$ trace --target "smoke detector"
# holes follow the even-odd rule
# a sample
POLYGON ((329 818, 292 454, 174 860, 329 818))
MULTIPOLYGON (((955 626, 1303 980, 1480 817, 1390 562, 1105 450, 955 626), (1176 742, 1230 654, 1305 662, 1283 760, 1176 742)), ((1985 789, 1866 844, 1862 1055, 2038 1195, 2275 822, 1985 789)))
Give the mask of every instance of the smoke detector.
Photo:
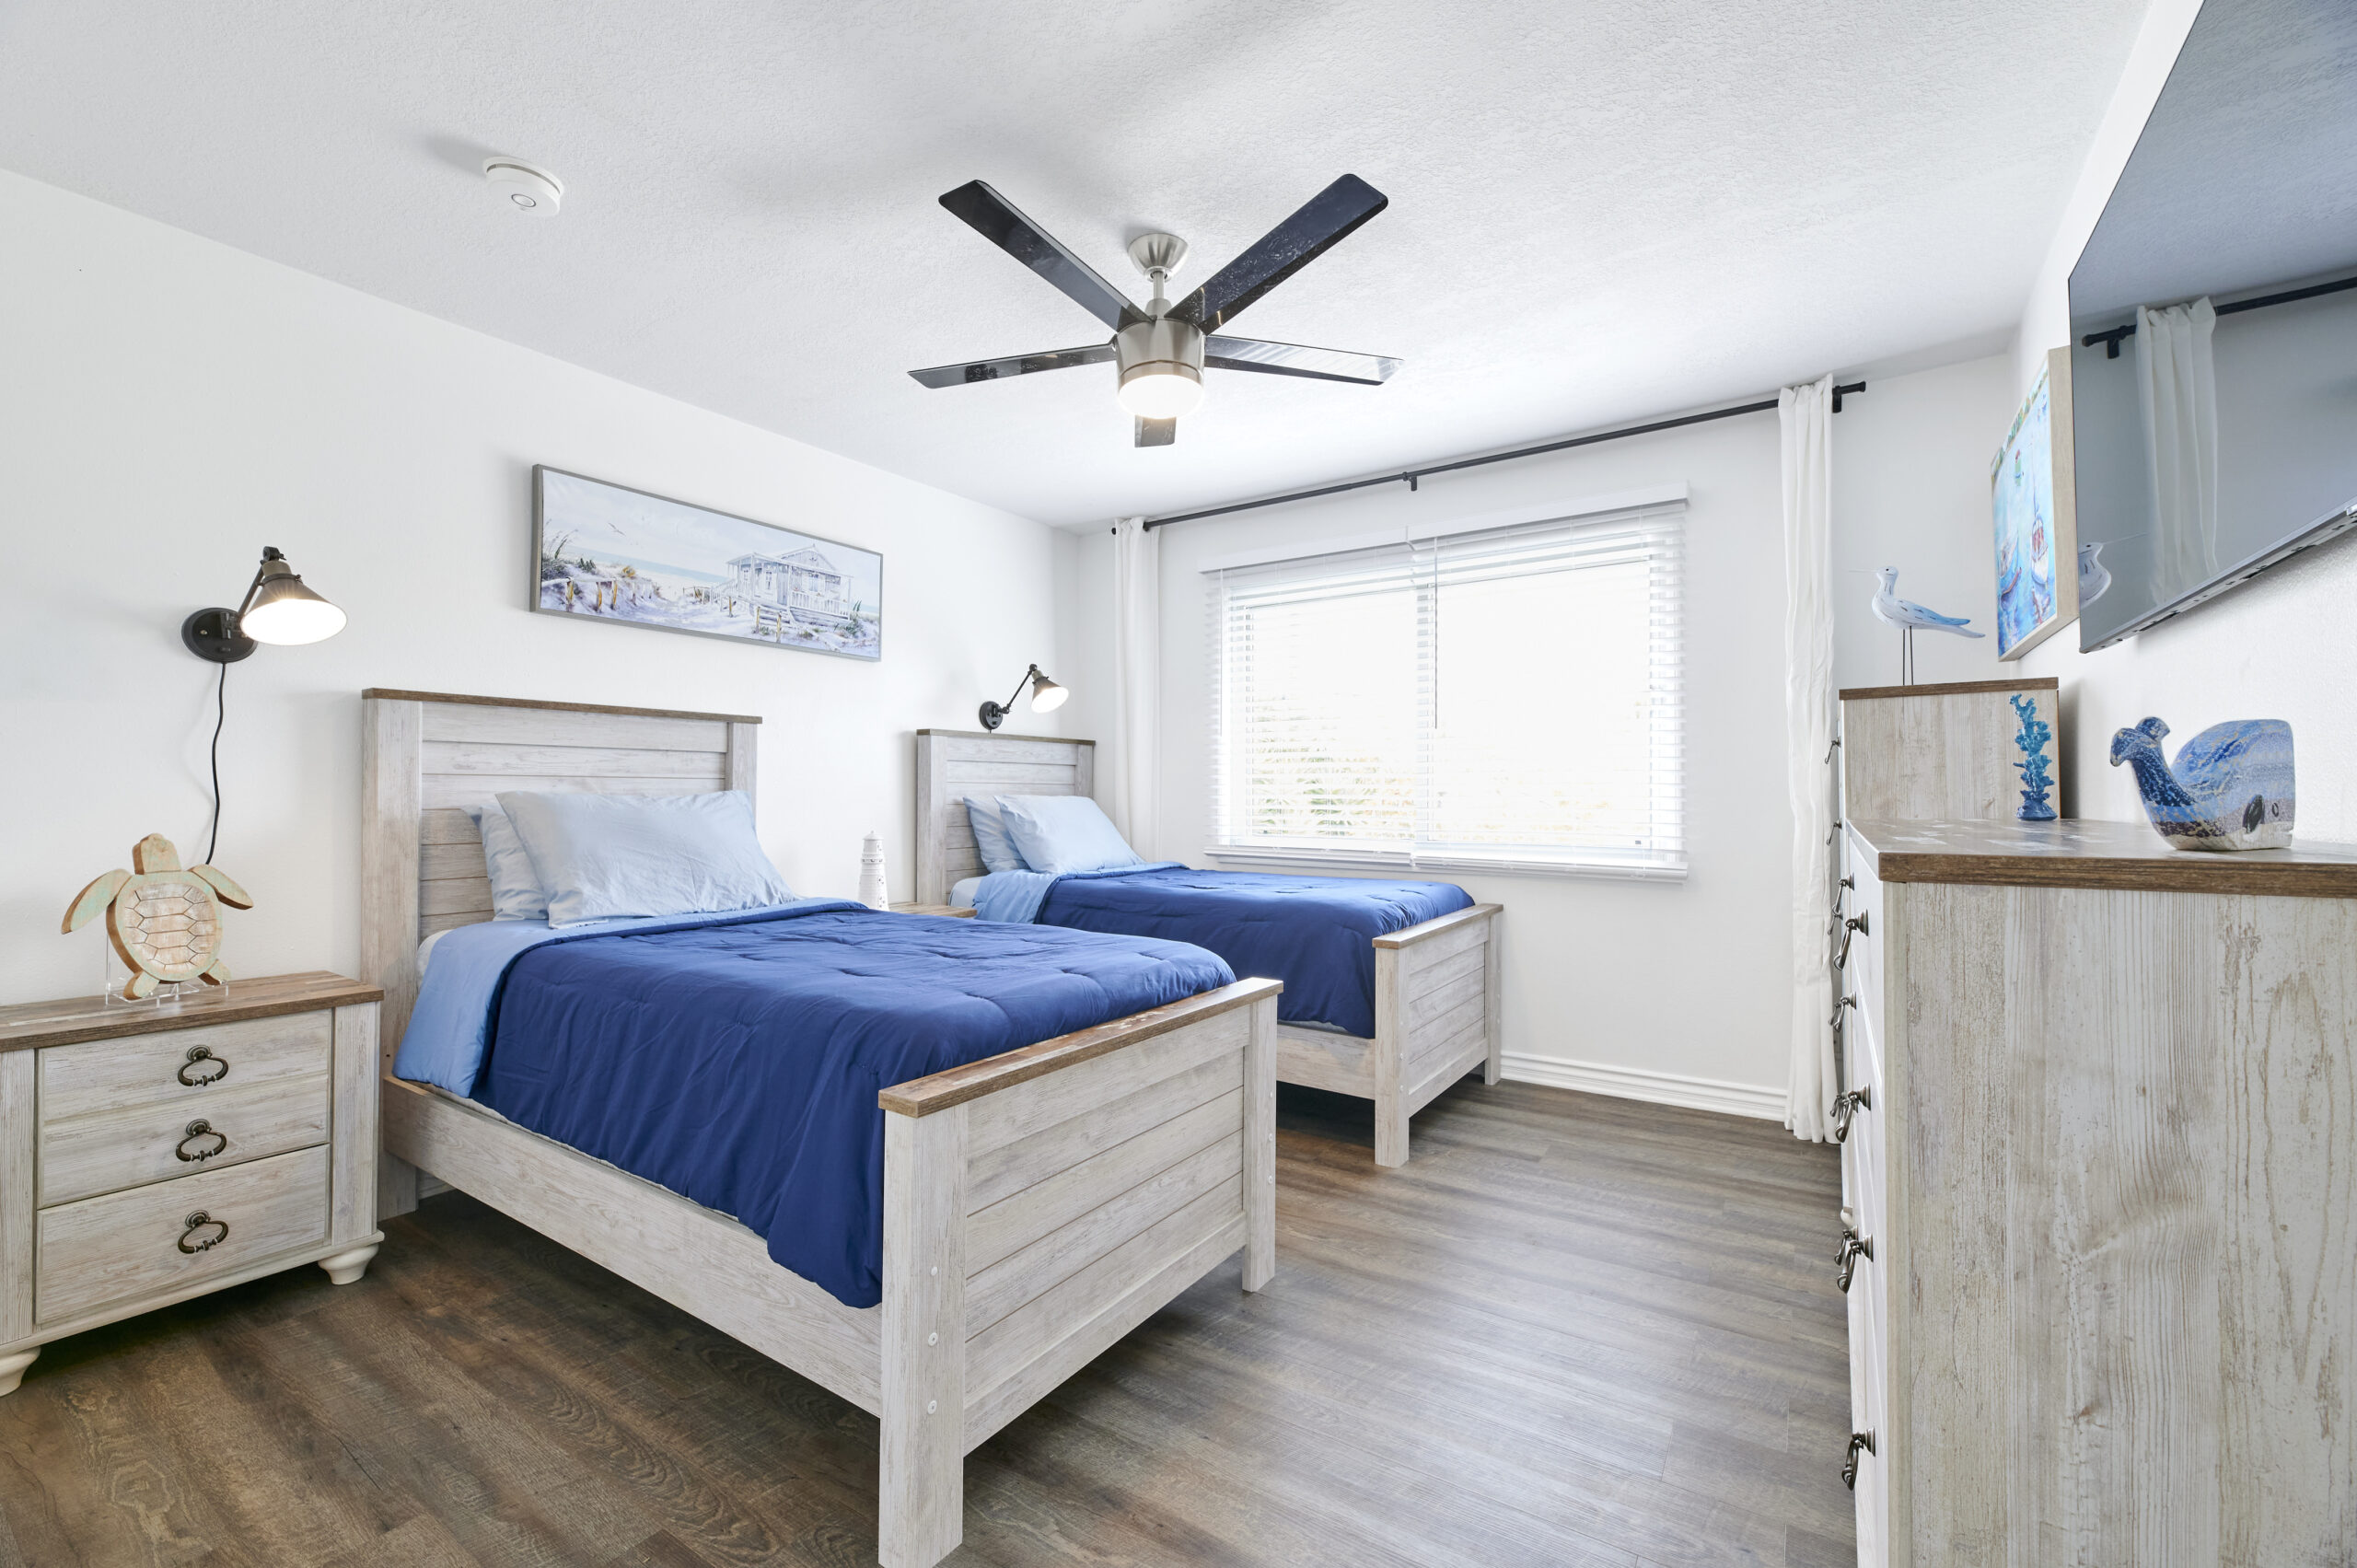
POLYGON ((494 157, 484 160, 483 174, 493 189, 517 210, 541 218, 558 214, 564 188, 554 174, 512 158, 494 157))

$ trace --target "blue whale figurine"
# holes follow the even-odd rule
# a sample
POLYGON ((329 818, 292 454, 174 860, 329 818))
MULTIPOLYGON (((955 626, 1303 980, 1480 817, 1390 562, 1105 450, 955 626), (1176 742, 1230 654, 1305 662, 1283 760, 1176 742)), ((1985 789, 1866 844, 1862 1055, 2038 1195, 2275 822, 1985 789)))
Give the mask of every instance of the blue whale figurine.
POLYGON ((2274 720, 2233 721, 2211 726, 2184 744, 2172 763, 2164 760, 2160 742, 2170 731, 2159 717, 2117 731, 2109 752, 2112 766, 2126 762, 2132 768, 2147 814, 2155 830, 2172 846, 2188 850, 2222 851, 2282 848, 2292 841, 2295 800, 2293 738, 2289 724, 2274 720))

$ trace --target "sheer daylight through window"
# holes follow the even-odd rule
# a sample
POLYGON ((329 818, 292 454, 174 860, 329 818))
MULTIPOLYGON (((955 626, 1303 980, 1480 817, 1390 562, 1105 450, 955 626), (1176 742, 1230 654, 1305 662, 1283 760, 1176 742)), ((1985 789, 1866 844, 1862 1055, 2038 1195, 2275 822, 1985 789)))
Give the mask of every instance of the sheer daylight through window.
POLYGON ((1680 505, 1429 538, 1392 546, 1213 573, 1218 757, 1213 854, 1232 858, 1426 868, 1591 870, 1638 876, 1682 876, 1680 689, 1680 505))

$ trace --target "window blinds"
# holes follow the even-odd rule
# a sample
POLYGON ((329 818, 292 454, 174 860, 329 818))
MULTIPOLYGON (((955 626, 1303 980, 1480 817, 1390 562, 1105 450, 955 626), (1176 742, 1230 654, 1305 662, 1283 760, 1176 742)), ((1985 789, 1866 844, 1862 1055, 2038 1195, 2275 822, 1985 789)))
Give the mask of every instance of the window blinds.
POLYGON ((1597 870, 1636 876, 1683 876, 1681 610, 1682 505, 1458 534, 1213 574, 1212 599, 1216 700, 1214 856, 1444 869, 1597 870))

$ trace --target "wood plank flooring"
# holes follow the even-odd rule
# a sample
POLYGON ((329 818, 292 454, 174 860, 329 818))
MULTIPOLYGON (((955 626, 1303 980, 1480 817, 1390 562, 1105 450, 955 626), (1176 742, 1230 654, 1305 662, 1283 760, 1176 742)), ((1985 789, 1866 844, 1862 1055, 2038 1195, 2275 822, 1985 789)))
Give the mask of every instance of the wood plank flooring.
MULTIPOLYGON (((1837 1476, 1848 1428, 1843 1305, 1831 1282, 1840 1188, 1832 1150, 1796 1144, 1776 1125, 1523 1086, 1467 1083, 1416 1119, 1411 1165, 1378 1173, 1366 1103, 1290 1087, 1281 1092, 1279 1274, 1268 1292, 1245 1298, 1232 1260, 970 1458, 964 1568, 1182 1564, 1630 1568, 1733 1563, 1817 1568, 1854 1562, 1849 1499, 1837 1476)), ((309 1267, 51 1345, 0 1410, 0 1565, 675 1568, 875 1562, 876 1423, 866 1414, 462 1195, 447 1194, 393 1225, 366 1282, 339 1290, 309 1267)))

